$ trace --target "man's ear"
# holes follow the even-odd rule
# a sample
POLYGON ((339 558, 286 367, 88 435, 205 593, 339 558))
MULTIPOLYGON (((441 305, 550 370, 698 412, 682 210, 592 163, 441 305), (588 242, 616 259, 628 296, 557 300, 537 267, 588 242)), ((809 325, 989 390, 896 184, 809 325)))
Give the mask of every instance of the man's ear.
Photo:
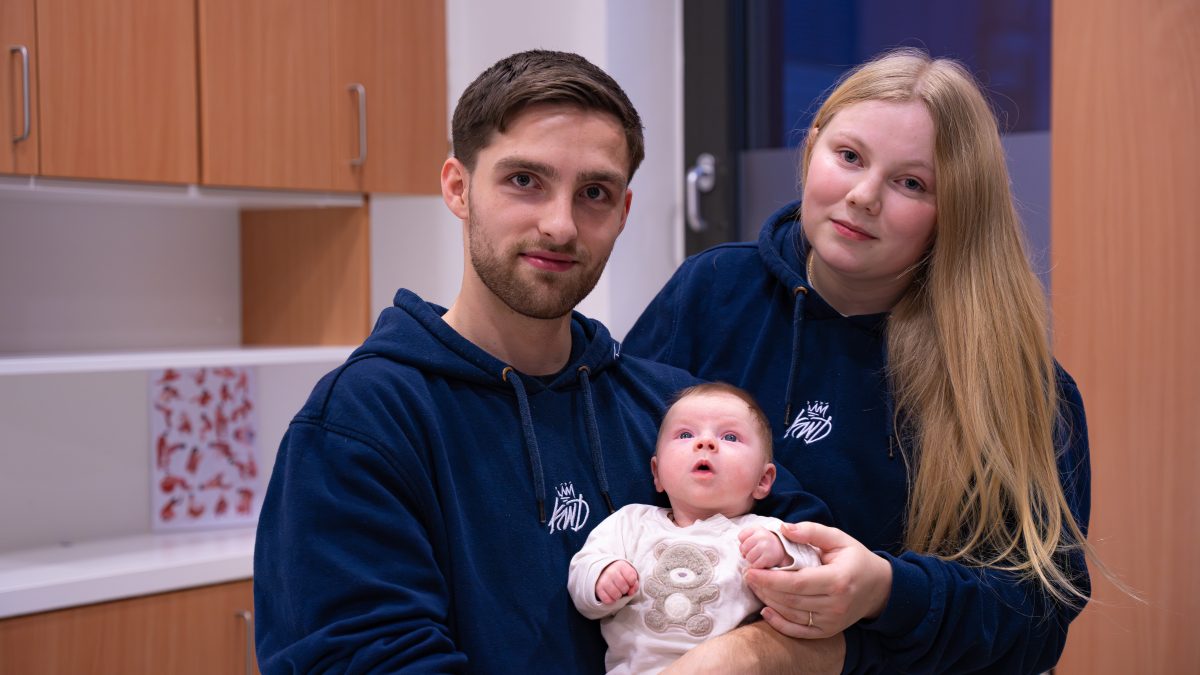
POLYGON ((760 499, 764 498, 769 494, 775 479, 777 470, 773 463, 767 463, 765 467, 762 475, 752 494, 754 499, 760 499))
POLYGON ((624 202, 624 211, 621 218, 620 230, 618 230, 618 234, 623 231, 629 214, 630 212, 633 194, 632 190, 627 188, 625 193, 624 202))
POLYGON ((663 492, 665 491, 660 482, 657 467, 657 456, 652 456, 651 459, 650 464, 655 488, 657 492, 663 492))
POLYGON ((442 195, 445 203, 452 213, 462 220, 467 220, 469 212, 468 203, 469 196, 468 194, 470 174, 466 167, 457 158, 451 157, 445 161, 442 169, 440 179, 442 195))

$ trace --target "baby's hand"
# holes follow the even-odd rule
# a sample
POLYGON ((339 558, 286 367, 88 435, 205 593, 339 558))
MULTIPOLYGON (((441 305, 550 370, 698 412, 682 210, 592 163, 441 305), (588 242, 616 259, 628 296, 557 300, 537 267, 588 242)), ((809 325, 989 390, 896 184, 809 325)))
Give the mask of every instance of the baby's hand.
POLYGON ((740 550, 742 556, 749 563, 752 568, 763 569, 786 566, 792 564, 793 560, 787 553, 778 537, 767 529, 760 526, 751 526, 743 529, 739 532, 740 550))
POLYGON ((636 593, 638 586, 638 574, 635 568, 628 562, 624 560, 617 560, 605 567, 598 578, 595 590, 596 597, 604 605, 612 604, 624 596, 636 593))

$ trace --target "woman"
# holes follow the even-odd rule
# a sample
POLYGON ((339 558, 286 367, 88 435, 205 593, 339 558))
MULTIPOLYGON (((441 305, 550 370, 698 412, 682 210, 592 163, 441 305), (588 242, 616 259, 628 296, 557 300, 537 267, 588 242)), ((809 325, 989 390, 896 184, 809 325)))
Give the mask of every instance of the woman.
POLYGON ((1068 626, 1090 595, 1085 555, 1090 473, 1084 412, 1077 387, 1051 358, 1044 293, 1028 263, 994 116, 973 79, 959 64, 908 49, 889 52, 849 73, 824 102, 808 133, 801 166, 802 203, 782 209, 765 225, 758 243, 721 245, 686 261, 632 329, 625 350, 689 369, 701 378, 729 381, 750 390, 774 419, 778 460, 828 504, 839 530, 803 523, 790 536, 823 548, 823 568, 793 572, 756 571, 746 579, 766 603, 765 621, 785 636, 808 638, 842 637, 845 671, 966 672, 1042 672, 1058 661, 1068 626))

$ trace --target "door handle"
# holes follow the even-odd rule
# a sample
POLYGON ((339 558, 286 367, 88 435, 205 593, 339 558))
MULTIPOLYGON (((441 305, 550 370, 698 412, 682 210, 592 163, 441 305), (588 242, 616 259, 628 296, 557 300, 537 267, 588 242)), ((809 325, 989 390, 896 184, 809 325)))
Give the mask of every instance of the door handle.
POLYGON ((30 86, 29 63, 29 56, 27 47, 23 45, 10 46, 10 53, 17 53, 21 56, 22 64, 23 130, 22 134, 13 138, 13 143, 21 142, 29 138, 30 134, 31 117, 30 110, 30 86))
POLYGON ((358 113, 358 156, 350 160, 351 167, 360 167, 364 165, 367 157, 367 126, 366 91, 364 85, 357 83, 348 85, 348 90, 355 92, 356 96, 358 113))
POLYGON ((708 153, 702 153, 697 158, 696 163, 687 171, 686 180, 685 208, 688 227, 694 232, 702 232, 706 230, 708 225, 701 213, 700 206, 700 194, 705 194, 711 192, 715 184, 715 157, 708 153))

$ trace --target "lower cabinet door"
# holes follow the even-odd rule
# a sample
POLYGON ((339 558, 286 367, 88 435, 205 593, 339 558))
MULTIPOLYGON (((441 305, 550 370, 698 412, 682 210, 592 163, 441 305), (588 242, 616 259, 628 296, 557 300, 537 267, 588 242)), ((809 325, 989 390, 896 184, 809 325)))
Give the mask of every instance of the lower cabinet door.
POLYGON ((245 580, 0 620, 0 675, 101 674, 166 674, 179 675, 225 673, 258 673, 253 657, 252 584, 245 580))

